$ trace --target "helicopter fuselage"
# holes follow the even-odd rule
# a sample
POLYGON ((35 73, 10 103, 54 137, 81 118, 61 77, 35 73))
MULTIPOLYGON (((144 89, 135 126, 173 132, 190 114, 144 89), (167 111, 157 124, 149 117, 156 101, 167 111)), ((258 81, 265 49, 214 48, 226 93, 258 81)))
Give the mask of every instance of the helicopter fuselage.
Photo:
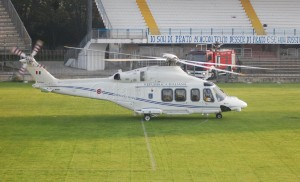
POLYGON ((89 79, 77 79, 57 80, 51 84, 43 82, 37 82, 34 86, 43 91, 90 98, 110 101, 122 106, 135 112, 149 117, 161 114, 190 114, 195 113, 208 114, 215 113, 218 118, 222 117, 221 112, 230 111, 240 111, 248 105, 245 102, 235 97, 228 96, 213 83, 191 76, 186 73, 178 66, 152 66, 124 72, 120 71, 112 76, 107 78, 89 79))

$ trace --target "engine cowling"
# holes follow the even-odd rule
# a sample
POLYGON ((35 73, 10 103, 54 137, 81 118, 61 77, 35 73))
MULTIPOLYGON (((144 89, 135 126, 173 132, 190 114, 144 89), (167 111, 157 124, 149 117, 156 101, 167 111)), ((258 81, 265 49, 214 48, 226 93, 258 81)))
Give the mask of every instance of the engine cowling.
POLYGON ((163 58, 166 58, 167 63, 168 61, 169 66, 173 66, 177 64, 175 63, 177 63, 179 59, 176 55, 167 53, 164 53, 163 56, 163 58))
POLYGON ((136 82, 145 81, 145 71, 135 70, 128 72, 124 72, 120 71, 113 76, 114 80, 120 80, 122 82, 128 82, 126 83, 136 82))

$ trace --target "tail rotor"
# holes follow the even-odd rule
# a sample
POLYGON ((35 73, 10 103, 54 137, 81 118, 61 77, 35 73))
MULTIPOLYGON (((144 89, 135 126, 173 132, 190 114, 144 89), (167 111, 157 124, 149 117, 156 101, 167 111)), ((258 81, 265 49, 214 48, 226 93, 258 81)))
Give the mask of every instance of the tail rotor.
POLYGON ((11 52, 16 55, 22 58, 22 59, 18 60, 22 63, 22 66, 19 70, 19 74, 22 76, 26 73, 26 69, 28 64, 34 64, 34 56, 39 52, 43 45, 43 41, 39 40, 38 40, 35 45, 31 54, 32 55, 26 55, 23 51, 16 47, 12 48, 11 52))

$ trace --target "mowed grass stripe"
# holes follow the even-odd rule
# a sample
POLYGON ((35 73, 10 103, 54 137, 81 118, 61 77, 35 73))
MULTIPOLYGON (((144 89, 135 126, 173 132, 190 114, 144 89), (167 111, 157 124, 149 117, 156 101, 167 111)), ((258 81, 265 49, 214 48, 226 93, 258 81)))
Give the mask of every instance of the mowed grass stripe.
POLYGON ((223 119, 217 121, 212 114, 208 118, 200 115, 178 116, 163 116, 144 123, 149 141, 156 164, 156 171, 152 170, 144 134, 140 121, 141 117, 135 116, 129 111, 109 102, 44 93, 32 88, 30 84, 14 83, 0 83, 0 180, 5 181, 13 180, 18 181, 109 181, 300 181, 300 123, 299 111, 300 101, 300 84, 223 84, 219 86, 231 95, 237 96, 248 103, 248 107, 240 113, 233 112, 223 113, 223 119))

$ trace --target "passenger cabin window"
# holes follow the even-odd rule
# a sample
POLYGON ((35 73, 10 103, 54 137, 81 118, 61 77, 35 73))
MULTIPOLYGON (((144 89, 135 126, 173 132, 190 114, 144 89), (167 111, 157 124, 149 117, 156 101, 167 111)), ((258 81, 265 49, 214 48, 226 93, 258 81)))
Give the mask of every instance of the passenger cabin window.
POLYGON ((198 89, 191 89, 191 101, 196 102, 200 100, 200 90, 198 89))
POLYGON ((173 90, 171 89, 163 89, 162 92, 162 101, 167 102, 172 102, 173 100, 173 90))
POLYGON ((209 102, 214 102, 214 98, 211 90, 212 89, 206 88, 204 89, 203 90, 203 97, 204 101, 209 102))
POLYGON ((175 92, 175 101, 181 102, 186 101, 186 90, 184 89, 176 89, 175 92))

